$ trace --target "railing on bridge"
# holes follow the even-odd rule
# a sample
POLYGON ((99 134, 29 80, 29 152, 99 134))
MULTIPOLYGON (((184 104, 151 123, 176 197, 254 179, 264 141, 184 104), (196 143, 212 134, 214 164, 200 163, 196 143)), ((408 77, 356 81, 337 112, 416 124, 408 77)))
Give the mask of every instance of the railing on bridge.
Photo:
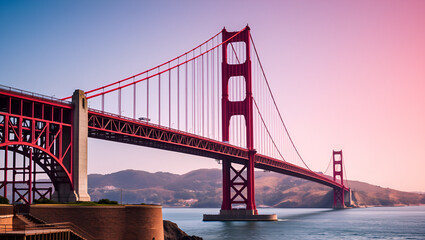
POLYGON ((49 96, 37 93, 24 90, 16 88, 3 85, 0 84, 0 89, 2 92, 17 93, 23 96, 31 97, 32 98, 45 100, 69 105, 71 102, 66 100, 60 99, 53 96, 49 96))

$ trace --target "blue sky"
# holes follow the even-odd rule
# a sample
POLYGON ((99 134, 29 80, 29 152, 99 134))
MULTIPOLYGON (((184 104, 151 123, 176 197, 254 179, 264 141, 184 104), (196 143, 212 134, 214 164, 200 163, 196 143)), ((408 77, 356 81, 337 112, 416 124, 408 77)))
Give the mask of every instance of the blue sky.
MULTIPOLYGON (((425 67, 425 1, 351 1, 109 1, 10 1, 0 0, 0 84, 57 97, 70 96, 75 89, 88 90, 126 77, 162 63, 190 49, 217 33, 225 26, 230 30, 238 30, 249 24, 272 88, 285 121, 297 146, 312 169, 323 172, 333 149, 343 149, 349 178, 396 189, 425 191, 425 177, 422 173, 425 163, 425 67)), ((89 173, 107 173, 129 168, 151 171, 166 171, 182 173, 198 168, 220 167, 214 160, 96 140, 89 140, 89 173)))

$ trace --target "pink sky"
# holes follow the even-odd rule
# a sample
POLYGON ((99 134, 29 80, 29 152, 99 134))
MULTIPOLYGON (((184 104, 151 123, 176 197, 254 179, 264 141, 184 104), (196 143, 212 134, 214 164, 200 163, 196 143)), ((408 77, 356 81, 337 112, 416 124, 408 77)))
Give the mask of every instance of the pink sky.
MULTIPOLYGON (((304 158, 312 169, 318 171, 325 170, 333 149, 342 149, 349 179, 359 180, 386 187, 409 191, 425 191, 425 69, 425 1, 406 1, 215 1, 207 2, 189 1, 149 2, 128 1, 124 4, 110 1, 72 2, 45 1, 41 3, 0 2, 0 60, 1 84, 58 97, 68 96, 77 88, 87 90, 142 71, 170 59, 202 42, 225 27, 230 30, 238 30, 249 24, 267 75, 290 133, 304 158)), ((129 168, 151 171, 164 171, 182 173, 198 168, 220 167, 214 160, 96 140, 89 140, 89 173, 107 173, 129 168)))

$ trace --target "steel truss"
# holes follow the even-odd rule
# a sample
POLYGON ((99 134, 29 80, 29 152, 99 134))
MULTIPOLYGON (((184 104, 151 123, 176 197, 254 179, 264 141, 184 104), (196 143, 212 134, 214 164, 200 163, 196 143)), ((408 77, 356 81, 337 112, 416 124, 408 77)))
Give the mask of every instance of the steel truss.
POLYGON ((232 159, 238 162, 245 162, 248 157, 248 150, 234 146, 210 139, 195 135, 186 133, 152 124, 145 122, 127 118, 121 116, 103 113, 89 110, 88 133, 89 137, 144 146, 180 152, 220 159, 232 159))
POLYGON ((345 191, 349 191, 347 187, 325 176, 309 170, 290 163, 286 162, 266 156, 257 154, 255 156, 255 167, 258 168, 275 172, 283 173, 284 174, 297 177, 319 183, 330 187, 342 189, 345 191))
POLYGON ((72 139, 71 106, 66 105, 11 92, 0 92, 0 160, 0 194, 7 198, 10 193, 12 202, 20 201, 31 203, 37 199, 51 198, 53 192, 52 185, 56 190, 59 184, 68 184, 72 190, 72 139))
MULTIPOLYGON (((71 106, 10 92, 0 92, 0 160, 0 194, 6 197, 11 196, 13 201, 31 202, 35 199, 51 198, 53 190, 52 185, 56 190, 59 184, 68 184, 73 190, 72 175, 72 125, 71 106)), ((90 137, 181 152, 224 160, 223 164, 229 164, 223 168, 223 178, 228 179, 229 198, 229 204, 247 204, 248 177, 247 173, 250 151, 225 143, 182 132, 141 121, 91 110, 89 110, 89 137, 90 137), (240 169, 235 168, 232 163, 243 164, 240 169)), ((338 182, 336 178, 342 179, 342 172, 336 172, 334 181, 324 176, 298 166, 276 159, 251 152, 256 167, 286 174, 317 182, 334 188, 334 206, 342 206, 344 192, 349 189, 343 185, 342 181, 338 182)), ((342 153, 336 151, 334 155, 341 155, 333 165, 342 164, 342 153)))

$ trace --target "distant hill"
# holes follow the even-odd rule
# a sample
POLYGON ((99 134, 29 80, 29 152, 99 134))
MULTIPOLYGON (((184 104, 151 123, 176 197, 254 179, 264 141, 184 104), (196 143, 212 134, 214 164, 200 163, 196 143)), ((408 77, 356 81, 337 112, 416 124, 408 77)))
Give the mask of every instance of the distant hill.
MULTIPOLYGON (((89 193, 94 201, 105 198, 125 203, 157 203, 167 207, 221 207, 221 169, 198 169, 182 175, 161 172, 151 173, 145 171, 127 170, 104 175, 92 174, 88 176, 89 193)), ((256 205, 262 207, 331 207, 333 196, 331 188, 305 180, 271 172, 255 172, 255 179, 256 205)), ((353 197, 354 203, 359 206, 393 206, 425 204, 425 194, 403 192, 356 181, 347 182, 354 192, 353 197)))

